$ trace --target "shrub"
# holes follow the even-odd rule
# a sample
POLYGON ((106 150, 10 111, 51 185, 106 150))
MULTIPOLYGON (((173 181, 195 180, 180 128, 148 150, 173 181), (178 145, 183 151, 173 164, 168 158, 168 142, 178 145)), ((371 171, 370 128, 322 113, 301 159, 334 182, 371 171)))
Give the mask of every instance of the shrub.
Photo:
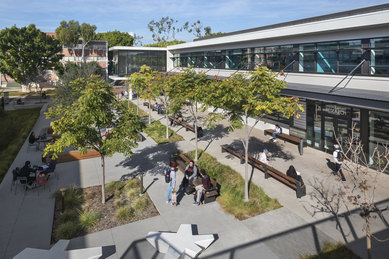
POLYGON ((122 193, 121 190, 115 190, 114 193, 115 198, 116 197, 120 197, 121 193, 122 193))
POLYGON ((75 210, 69 209, 67 209, 61 214, 60 219, 62 223, 69 222, 73 222, 77 220, 78 214, 75 210))
POLYGON ((114 203, 116 207, 121 207, 125 205, 126 205, 126 201, 119 198, 120 199, 115 199, 114 203))
POLYGON ((131 189, 127 191, 126 195, 129 199, 133 199, 137 197, 139 193, 139 190, 137 189, 131 189))
POLYGON ((98 223, 101 217, 100 213, 95 212, 87 210, 82 212, 79 217, 80 225, 82 228, 86 230, 98 223))
POLYGON ((107 184, 106 185, 105 187, 107 192, 113 192, 117 190, 119 190, 126 184, 122 181, 112 181, 107 184))
POLYGON ((124 189, 129 190, 134 188, 138 188, 139 186, 139 184, 137 180, 135 179, 130 179, 132 180, 128 180, 124 187, 124 189))
POLYGON ((133 208, 137 211, 143 212, 141 211, 143 211, 147 208, 148 204, 148 200, 146 198, 142 197, 138 197, 138 198, 134 200, 133 204, 133 208))
POLYGON ((65 209, 76 209, 80 207, 83 201, 80 189, 79 189, 75 187, 71 187, 65 191, 64 198, 64 205, 65 209))
POLYGON ((121 221, 128 221, 132 219, 134 217, 135 213, 135 212, 133 208, 129 206, 125 206, 118 209, 116 214, 116 218, 121 221))
POLYGON ((74 237, 79 233, 80 229, 80 228, 79 224, 72 221, 68 221, 58 226, 54 233, 54 238, 55 236, 56 240, 65 239, 70 239, 74 237))
POLYGON ((353 253, 348 247, 341 243, 336 243, 324 242, 323 247, 320 253, 315 255, 300 255, 300 259, 361 259, 361 258, 353 253))

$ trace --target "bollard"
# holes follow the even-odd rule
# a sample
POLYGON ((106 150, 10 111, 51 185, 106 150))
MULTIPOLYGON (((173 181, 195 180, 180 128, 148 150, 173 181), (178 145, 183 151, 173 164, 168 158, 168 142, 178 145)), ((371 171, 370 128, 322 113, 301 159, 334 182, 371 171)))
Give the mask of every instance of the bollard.
POLYGON ((300 155, 303 155, 303 149, 304 145, 302 137, 301 139, 300 137, 299 150, 300 155))

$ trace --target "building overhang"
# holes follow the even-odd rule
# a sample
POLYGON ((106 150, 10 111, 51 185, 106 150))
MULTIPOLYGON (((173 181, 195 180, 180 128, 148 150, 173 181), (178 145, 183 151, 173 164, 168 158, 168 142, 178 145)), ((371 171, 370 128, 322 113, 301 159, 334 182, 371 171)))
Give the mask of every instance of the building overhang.
POLYGON ((340 88, 330 94, 329 91, 333 88, 324 86, 288 83, 286 89, 282 90, 281 94, 288 96, 293 96, 307 99, 327 102, 356 107, 367 109, 389 112, 389 92, 373 91, 357 89, 345 88, 340 88))
POLYGON ((115 46, 110 48, 109 47, 109 51, 119 50, 136 51, 146 51, 144 50, 153 51, 165 51, 168 49, 161 47, 141 47, 123 46, 115 46))

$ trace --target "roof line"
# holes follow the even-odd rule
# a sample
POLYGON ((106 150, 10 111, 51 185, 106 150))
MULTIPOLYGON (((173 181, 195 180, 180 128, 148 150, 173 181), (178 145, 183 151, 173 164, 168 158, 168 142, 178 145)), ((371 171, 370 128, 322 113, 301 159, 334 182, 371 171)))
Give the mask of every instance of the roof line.
POLYGON ((344 17, 380 11, 389 10, 389 4, 382 4, 379 5, 350 10, 324 15, 307 18, 286 22, 269 25, 242 30, 226 33, 219 35, 204 37, 193 40, 198 41, 211 39, 240 34, 271 29, 289 26, 307 23, 320 21, 344 17))

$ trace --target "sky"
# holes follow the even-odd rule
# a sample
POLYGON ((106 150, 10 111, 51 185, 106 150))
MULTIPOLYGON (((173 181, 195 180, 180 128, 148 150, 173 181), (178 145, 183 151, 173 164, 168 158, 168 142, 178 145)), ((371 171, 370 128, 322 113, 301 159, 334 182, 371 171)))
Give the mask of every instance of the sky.
MULTIPOLYGON (((14 25, 21 27, 34 24, 41 30, 45 32, 54 32, 62 20, 67 21, 71 20, 97 25, 97 32, 103 32, 117 30, 124 32, 132 32, 143 37, 142 44, 153 43, 152 37, 147 25, 152 20, 158 21, 163 17, 168 16, 178 20, 180 26, 187 21, 191 23, 200 20, 204 26, 210 26, 213 32, 230 32, 322 15, 387 3, 389 1, 369 0, 287 0, 270 1, 256 0, 112 0, 13 0, 0 0, 0 30, 14 25)), ((196 37, 188 32, 181 32, 176 35, 177 40, 191 41, 196 37)))

